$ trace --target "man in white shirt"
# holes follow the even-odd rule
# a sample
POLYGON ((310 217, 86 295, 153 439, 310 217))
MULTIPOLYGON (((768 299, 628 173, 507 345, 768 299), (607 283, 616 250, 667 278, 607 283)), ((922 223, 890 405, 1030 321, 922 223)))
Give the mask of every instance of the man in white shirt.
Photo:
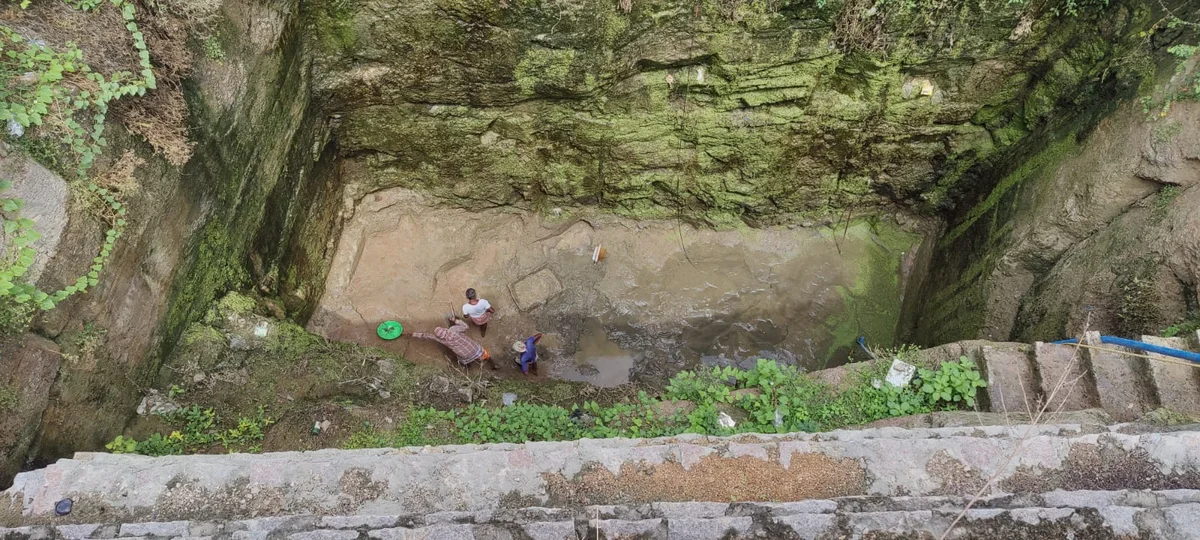
POLYGON ((468 318, 471 322, 480 327, 481 333, 481 338, 486 335, 487 325, 495 310, 486 299, 478 298, 474 288, 467 288, 466 293, 467 302, 463 305, 462 309, 464 317, 468 318))

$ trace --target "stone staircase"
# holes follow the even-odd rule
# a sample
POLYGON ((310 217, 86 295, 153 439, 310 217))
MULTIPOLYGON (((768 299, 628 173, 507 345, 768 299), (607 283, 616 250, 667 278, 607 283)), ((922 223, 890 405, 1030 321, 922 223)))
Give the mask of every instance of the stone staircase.
POLYGON ((633 538, 664 539, 938 537, 977 492, 985 494, 949 537, 1195 538, 1200 525, 1200 432, 1146 427, 1062 424, 917 429, 881 428, 812 434, 748 435, 725 438, 694 436, 644 440, 616 439, 414 448, 163 457, 82 453, 41 470, 22 473, 0 499, 0 523, 17 528, 0 530, 3 540, 54 538, 198 538, 242 540, 550 539, 633 538), (54 503, 69 498, 75 503, 70 515, 55 516, 54 503))
MULTIPOLYGON (((1160 407, 1200 419, 1200 367, 1185 366, 1186 361, 1100 343, 1099 332, 1088 332, 1082 341, 1088 348, 1039 342, 1034 344, 963 341, 923 350, 919 353, 924 361, 934 364, 967 356, 973 359, 987 376, 989 383, 983 403, 986 409, 996 412, 1026 412, 1028 404, 1035 408, 1055 393, 1047 411, 1067 411, 1101 408, 1118 421, 1132 421, 1160 407), (1060 381, 1066 381, 1057 393, 1053 392, 1060 381), (1150 358, 1126 355, 1119 352, 1139 354, 1150 358)), ((1199 350, 1200 335, 1197 340, 1143 336, 1143 342, 1185 350, 1199 350)))
POLYGON ((881 498, 877 497, 848 497, 780 503, 758 502, 699 502, 593 506, 578 508, 530 507, 487 511, 397 515, 284 516, 238 520, 189 520, 116 524, 38 525, 0 530, 0 538, 7 540, 77 539, 337 540, 483 540, 487 539, 564 540, 618 539, 709 540, 756 538, 815 540, 825 538, 937 538, 963 513, 949 538, 1156 538, 1177 539, 1196 538, 1195 526, 1200 519, 1200 490, 1120 491, 1057 491, 1039 495, 983 497, 964 513, 967 498, 942 496, 881 498))

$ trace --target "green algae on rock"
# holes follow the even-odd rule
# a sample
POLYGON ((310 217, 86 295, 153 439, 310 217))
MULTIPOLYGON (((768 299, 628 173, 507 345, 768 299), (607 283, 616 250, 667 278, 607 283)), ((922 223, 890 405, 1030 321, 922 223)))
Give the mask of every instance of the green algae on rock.
MULTIPOLYGON (((843 4, 740 2, 729 5, 708 1, 686 6, 666 0, 634 2, 626 13, 610 2, 587 0, 484 2, 407 2, 402 17, 386 15, 399 7, 386 0, 370 0, 343 10, 340 25, 360 29, 353 43, 332 46, 318 39, 316 88, 342 116, 338 132, 350 193, 359 195, 389 187, 423 188, 454 204, 471 207, 514 205, 537 209, 593 204, 630 217, 685 217, 725 227, 742 219, 767 223, 903 202, 930 210, 952 204, 960 188, 953 185, 970 168, 986 165, 1039 129, 1056 113, 1094 99, 1096 78, 1130 76, 1112 65, 1146 18, 1138 2, 1117 2, 1105 9, 1089 8, 1074 16, 1036 15, 1022 3, 965 2, 955 10, 896 12, 881 30, 885 47, 863 50, 844 46, 837 21, 843 4)), ((312 24, 322 25, 335 2, 318 2, 312 24)))

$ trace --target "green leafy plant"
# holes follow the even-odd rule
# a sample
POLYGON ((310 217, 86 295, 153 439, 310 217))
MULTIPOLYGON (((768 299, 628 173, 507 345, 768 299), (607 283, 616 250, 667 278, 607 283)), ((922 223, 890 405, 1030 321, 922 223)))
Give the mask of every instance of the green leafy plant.
POLYGON ((203 48, 205 56, 210 59, 216 61, 221 61, 226 57, 220 41, 216 36, 209 36, 203 43, 203 48))
MULTIPOLYGON (((342 448, 368 448, 460 443, 513 443, 591 438, 671 436, 683 433, 726 435, 737 432, 781 432, 826 430, 898 416, 974 406, 977 389, 987 386, 976 366, 965 357, 932 370, 920 369, 920 378, 905 388, 897 388, 881 381, 891 362, 871 361, 849 375, 850 383, 836 389, 801 372, 797 368, 762 358, 750 371, 729 367, 680 372, 671 379, 661 397, 639 392, 636 399, 605 405, 590 400, 571 407, 522 403, 501 408, 474 404, 451 412, 425 408, 411 410, 395 429, 382 430, 367 422, 342 442, 342 448), (721 427, 717 419, 722 412, 738 418, 735 428, 721 427)), ((194 406, 166 415, 168 422, 181 428, 160 440, 140 442, 136 452, 162 454, 195 452, 218 444, 229 450, 245 447, 255 450, 269 421, 260 408, 258 418, 242 418, 234 428, 220 429, 214 410, 194 406)), ((916 350, 909 347, 902 352, 911 356, 916 350)))
POLYGON ((945 362, 937 371, 926 369, 917 370, 920 381, 920 390, 930 405, 940 406, 964 404, 968 407, 975 407, 977 390, 986 387, 988 383, 982 377, 974 363, 965 356, 961 356, 958 362, 945 362))
POLYGON ((152 456, 174 455, 197 452, 218 445, 228 452, 246 451, 260 453, 266 427, 275 421, 266 415, 264 408, 260 406, 254 416, 239 418, 234 427, 222 429, 218 427, 219 419, 213 409, 195 405, 161 415, 171 426, 179 428, 166 435, 155 433, 141 441, 120 435, 105 447, 115 453, 135 453, 152 456))
MULTIPOLYGON (((14 123, 24 128, 42 126, 47 115, 57 114, 58 123, 65 127, 61 138, 77 158, 76 171, 80 178, 87 178, 87 172, 107 142, 103 135, 109 103, 123 96, 141 95, 157 86, 144 36, 136 25, 134 3, 130 0, 109 0, 119 10, 139 58, 140 78, 128 72, 118 72, 107 76, 93 71, 83 60, 83 53, 70 42, 64 51, 56 51, 43 44, 27 40, 9 27, 0 25, 0 77, 6 84, 0 84, 0 122, 14 123), (63 85, 67 75, 83 76, 95 89, 85 90, 76 85, 63 85), (91 124, 80 123, 79 118, 87 118, 91 124)), ((98 285, 99 277, 127 223, 125 218, 127 210, 115 193, 89 182, 87 188, 101 200, 101 217, 109 224, 104 243, 87 273, 77 278, 74 283, 58 291, 43 292, 23 279, 33 264, 36 251, 31 245, 40 238, 32 220, 18 215, 25 201, 15 198, 0 199, 0 223, 4 228, 7 243, 0 264, 0 296, 9 296, 18 304, 32 303, 42 310, 49 310, 68 297, 98 285)), ((86 11, 96 9, 103 3, 99 0, 69 0, 72 7, 86 11)), ((0 192, 11 189, 11 182, 0 179, 0 192)))
POLYGON ((1165 328, 1160 334, 1164 337, 1170 337, 1187 336, 1194 333, 1200 329, 1200 317, 1192 316, 1177 322, 1165 328))
POLYGON ((928 395, 906 387, 904 388, 896 387, 885 382, 882 391, 886 397, 887 416, 902 416, 932 412, 933 408, 928 399, 928 395))
POLYGON ((131 454, 137 452, 138 441, 132 438, 127 438, 119 434, 114 440, 105 445, 106 449, 115 454, 131 454))
POLYGON ((65 0, 66 3, 73 8, 83 11, 92 11, 103 4, 103 0, 65 0))

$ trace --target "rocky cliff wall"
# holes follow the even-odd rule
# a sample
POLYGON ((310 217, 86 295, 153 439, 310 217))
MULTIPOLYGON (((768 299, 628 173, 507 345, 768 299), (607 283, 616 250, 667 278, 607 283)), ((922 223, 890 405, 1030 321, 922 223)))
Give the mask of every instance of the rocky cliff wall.
MULTIPOLYGON (((185 85, 195 151, 185 166, 176 167, 154 153, 146 142, 111 125, 102 171, 128 150, 141 161, 133 173, 137 188, 126 193, 130 222, 96 288, 34 318, 30 334, 0 338, 0 363, 6 375, 5 388, 21 389, 15 430, 0 432, 0 478, 6 479, 28 458, 56 458, 81 449, 99 449, 124 429, 145 389, 155 380, 162 363, 187 324, 203 315, 217 296, 232 288, 258 286, 266 292, 291 291, 295 310, 304 310, 306 283, 323 284, 324 263, 321 257, 337 219, 312 219, 324 211, 337 182, 323 182, 329 170, 328 131, 309 95, 310 60, 303 46, 304 28, 293 1, 225 1, 220 15, 222 58, 200 57, 185 85)), ((76 198, 62 211, 71 217, 38 285, 54 291, 86 272, 104 237, 102 224, 76 198)))
MULTIPOLYGON (((1059 339, 1080 334, 1085 328, 1123 336, 1157 335, 1171 324, 1196 317, 1197 293, 1196 203, 1200 194, 1193 187, 1200 179, 1200 133, 1200 104, 1187 100, 1148 110, 1131 99, 1093 129, 1074 131, 1048 143, 1008 175, 945 234, 934 251, 934 261, 923 294, 923 317, 914 320, 916 341, 932 345, 969 337, 1026 341, 1059 339)), ((1195 74, 1187 72, 1146 97, 1147 103, 1165 99, 1180 81, 1186 84, 1195 74)))
POLYGON ((1119 62, 1148 13, 1141 2, 1113 2, 1103 9, 1087 8, 1075 16, 1055 15, 1052 5, 971 1, 904 9, 892 3, 782 1, 713 2, 562 0, 460 1, 318 0, 308 14, 319 50, 314 87, 340 116, 336 129, 351 197, 394 186, 425 189, 454 204, 472 207, 511 205, 537 209, 592 204, 634 217, 685 217, 721 224, 812 218, 902 204, 933 210, 946 210, 962 191, 980 188, 974 172, 1047 127, 1090 106, 1131 77, 1128 62, 1119 62))

